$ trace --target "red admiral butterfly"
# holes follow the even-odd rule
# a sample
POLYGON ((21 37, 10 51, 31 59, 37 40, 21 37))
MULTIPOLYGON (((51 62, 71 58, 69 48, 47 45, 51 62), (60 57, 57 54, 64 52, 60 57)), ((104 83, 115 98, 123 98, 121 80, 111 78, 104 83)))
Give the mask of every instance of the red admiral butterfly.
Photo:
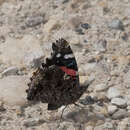
POLYGON ((89 86, 80 86, 79 81, 78 69, 75 57, 74 56, 70 46, 67 41, 61 38, 54 43, 52 43, 52 49, 51 58, 47 58, 45 63, 42 63, 41 67, 37 69, 38 70, 32 74, 34 75, 30 78, 31 82, 27 85, 30 87, 26 90, 27 94, 27 99, 33 101, 40 101, 44 103, 48 103, 48 110, 53 110, 57 109, 63 105, 66 105, 75 103, 77 101, 87 88, 89 86))

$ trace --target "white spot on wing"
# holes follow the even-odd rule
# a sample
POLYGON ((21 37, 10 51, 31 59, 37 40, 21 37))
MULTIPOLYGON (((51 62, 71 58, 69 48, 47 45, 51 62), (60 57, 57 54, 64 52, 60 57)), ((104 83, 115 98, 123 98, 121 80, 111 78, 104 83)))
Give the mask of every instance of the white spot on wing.
POLYGON ((68 54, 64 55, 64 57, 65 59, 74 58, 74 55, 72 54, 68 54))
POLYGON ((57 58, 61 57, 61 54, 59 52, 56 56, 57 58))

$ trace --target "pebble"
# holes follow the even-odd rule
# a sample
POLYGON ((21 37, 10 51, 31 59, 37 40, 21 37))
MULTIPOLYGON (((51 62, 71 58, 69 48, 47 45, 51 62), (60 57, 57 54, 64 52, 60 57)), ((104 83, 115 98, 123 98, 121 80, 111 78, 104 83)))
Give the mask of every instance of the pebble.
POLYGON ((87 96, 83 99, 80 99, 79 102, 84 105, 94 104, 94 100, 91 96, 87 96))
POLYGON ((101 84, 96 84, 98 85, 94 86, 94 90, 98 92, 106 90, 108 87, 109 86, 103 83, 101 84))
POLYGON ((118 120, 126 117, 128 113, 127 112, 127 111, 123 109, 120 109, 112 115, 113 120, 114 119, 118 119, 118 120))
POLYGON ((110 122, 106 122, 103 124, 104 128, 111 129, 113 129, 113 124, 110 122))
POLYGON ((117 88, 113 87, 112 87, 108 89, 107 93, 107 97, 110 99, 121 96, 120 92, 117 88))
POLYGON ((75 31, 80 35, 84 35, 84 33, 82 29, 80 28, 76 28, 75 31))
POLYGON ((39 130, 50 130, 49 127, 47 123, 45 123, 41 125, 36 129, 39 130))
POLYGON ((111 101, 111 103, 120 107, 126 107, 127 105, 127 103, 125 99, 119 98, 113 98, 111 101))
POLYGON ((44 22, 44 18, 41 16, 29 16, 31 17, 27 17, 26 22, 25 22, 28 27, 33 27, 38 25, 44 22))
POLYGON ((75 122, 81 122, 79 123, 87 122, 88 121, 87 114, 88 116, 88 111, 84 109, 82 109, 78 111, 69 112, 66 116, 65 114, 65 118, 75 122))
POLYGON ((5 104, 9 105, 10 106, 18 105, 19 106, 25 105, 27 102, 26 98, 26 94, 25 90, 28 88, 27 84, 29 81, 29 77, 25 76, 8 76, 6 77, 5 77, 1 79, 0 80, 0 101, 1 101, 5 104))
POLYGON ((18 69, 17 67, 13 66, 11 67, 10 67, 6 69, 2 72, 2 76, 17 75, 19 70, 18 69))
POLYGON ((124 79, 123 77, 124 80, 123 80, 125 85, 127 87, 125 88, 130 88, 130 71, 129 71, 124 75, 124 79))
POLYGON ((100 126, 96 126, 93 130, 105 130, 103 125, 98 125, 100 126))
POLYGON ((129 130, 129 128, 128 127, 130 123, 129 124, 130 120, 130 119, 126 118, 127 119, 123 119, 122 121, 118 123, 117 130, 129 130))
POLYGON ((108 25, 109 28, 114 29, 120 30, 124 30, 124 27, 122 21, 117 18, 116 18, 112 20, 108 25))
POLYGON ((48 33, 49 33, 53 30, 55 30, 59 28, 60 28, 61 24, 60 26, 60 21, 57 20, 57 18, 50 18, 50 20, 45 24, 44 25, 44 31, 48 33))
POLYGON ((95 50, 101 52, 105 52, 107 48, 106 49, 107 45, 107 41, 103 39, 101 39, 95 44, 94 45, 95 50))
POLYGON ((84 23, 82 24, 81 25, 82 28, 87 30, 88 29, 92 27, 87 23, 84 23))
POLYGON ((93 130, 93 126, 87 126, 86 125, 85 130, 93 130))
POLYGON ((109 105, 107 109, 108 109, 108 113, 111 115, 112 114, 118 110, 117 106, 113 105, 109 105))
POLYGON ((23 125, 27 127, 36 126, 41 124, 45 122, 43 119, 37 118, 33 118, 35 119, 30 119, 29 121, 29 119, 24 121, 23 124, 23 125))
POLYGON ((0 36, 0 44, 5 42, 5 40, 6 40, 4 36, 2 36, 4 35, 0 36))

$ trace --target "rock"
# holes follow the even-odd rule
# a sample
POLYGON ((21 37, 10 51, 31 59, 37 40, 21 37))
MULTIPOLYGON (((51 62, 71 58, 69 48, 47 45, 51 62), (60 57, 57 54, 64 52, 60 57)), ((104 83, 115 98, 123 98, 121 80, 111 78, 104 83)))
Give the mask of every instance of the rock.
POLYGON ((99 52, 105 52, 106 50, 107 45, 107 41, 103 39, 100 40, 95 44, 94 45, 95 50, 99 52))
POLYGON ((113 98, 111 101, 111 103, 120 107, 126 107, 127 105, 127 103, 125 99, 119 98, 113 98))
POLYGON ((44 22, 45 22, 43 17, 41 16, 30 16, 29 18, 28 16, 25 22, 28 27, 33 27, 38 25, 44 22))
POLYGON ((130 88, 130 71, 129 71, 124 75, 124 79, 123 77, 124 80, 123 80, 125 85, 127 87, 125 88, 130 88))
POLYGON ((39 130, 50 130, 49 127, 47 123, 45 123, 41 125, 36 129, 39 130))
POLYGON ((58 129, 61 130, 63 130, 65 128, 68 130, 77 130, 78 128, 78 126, 76 127, 77 126, 72 123, 64 122, 61 124, 60 124, 58 129))
POLYGON ((117 88, 113 87, 112 87, 108 89, 107 93, 107 97, 110 99, 121 96, 120 92, 117 88))
POLYGON ((113 105, 109 105, 107 109, 108 109, 108 113, 111 115, 112 114, 118 110, 117 106, 113 105))
POLYGON ((96 126, 93 130, 105 130, 103 125, 98 125, 100 126, 96 126))
POLYGON ((84 105, 94 104, 94 99, 90 97, 92 96, 87 96, 83 99, 79 99, 79 102, 84 105))
POLYGON ((93 126, 87 126, 86 125, 85 130, 93 130, 93 126))
POLYGON ((27 127, 36 126, 44 123, 45 121, 43 119, 37 118, 33 118, 35 119, 29 119, 24 121, 23 125, 27 127))
POLYGON ((109 28, 114 29, 120 30, 124 30, 124 27, 122 21, 117 18, 116 18, 112 20, 108 25, 109 28))
POLYGON ((6 77, 2 79, 0 79, 0 100, 4 103, 11 106, 17 105, 21 106, 26 104, 27 100, 26 99, 26 94, 25 90, 28 88, 27 83, 29 82, 29 78, 26 76, 9 76, 7 77, 6 77))
POLYGON ((25 55, 25 58, 24 58, 26 66, 36 68, 40 67, 41 63, 43 63, 44 59, 43 56, 44 58, 43 54, 44 56, 43 52, 37 51, 30 53, 25 55))
POLYGON ((25 36, 21 39, 17 39, 11 38, 10 37, 6 38, 6 39, 5 43, 0 45, 0 50, 1 54, 0 56, 0 60, 2 60, 3 64, 5 64, 9 66, 10 66, 10 65, 19 67, 24 66, 25 68, 26 64, 24 59, 27 54, 35 52, 38 52, 38 54, 41 53, 39 54, 43 53, 42 49, 40 45, 40 43, 34 36, 28 35, 23 35, 25 36))
POLYGON ((2 36, 4 35, 0 36, 0 44, 5 42, 5 40, 6 40, 4 36, 2 36))
POLYGON ((77 28, 74 30, 78 33, 76 34, 83 35, 84 35, 84 33, 82 29, 81 28, 77 28))
POLYGON ((126 117, 127 115, 127 111, 123 109, 121 109, 119 110, 112 115, 113 120, 114 119, 118 119, 119 120, 126 117))
POLYGON ((111 129, 113 129, 113 124, 110 122, 106 122, 103 124, 104 128, 111 129))
POLYGON ((84 23, 82 24, 81 25, 82 28, 87 30, 88 29, 92 27, 87 23, 84 23))
POLYGON ((88 111, 84 109, 80 109, 82 110, 70 112, 65 115, 65 119, 71 120, 71 121, 83 123, 83 122, 87 122, 88 121, 87 114, 88 116, 88 111))
POLYGON ((128 118, 126 118, 124 119, 118 123, 117 130, 129 130, 128 126, 129 126, 130 119, 128 118))
POLYGON ((60 28, 60 26, 61 26, 59 21, 55 18, 51 18, 45 25, 44 23, 44 28, 45 32, 49 33, 53 30, 60 28))
POLYGON ((98 92, 106 90, 108 87, 108 85, 101 83, 103 84, 99 84, 94 87, 94 90, 98 92))
POLYGON ((11 67, 10 67, 6 69, 2 72, 2 76, 17 75, 18 73, 18 68, 14 66, 13 66, 11 67))

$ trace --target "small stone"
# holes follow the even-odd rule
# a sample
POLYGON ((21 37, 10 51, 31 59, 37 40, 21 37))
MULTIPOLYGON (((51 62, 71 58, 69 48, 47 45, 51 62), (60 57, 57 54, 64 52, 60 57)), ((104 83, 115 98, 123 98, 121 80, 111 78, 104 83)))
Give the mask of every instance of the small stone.
POLYGON ((124 27, 122 21, 121 21, 117 18, 116 18, 112 20, 108 25, 109 28, 114 29, 120 30, 124 30, 124 27))
POLYGON ((0 36, 0 44, 5 42, 5 38, 2 34, 2 36, 0 36))
POLYGON ((96 126, 93 130, 104 130, 104 126, 102 125, 98 125, 100 126, 96 126))
POLYGON ((80 35, 84 35, 84 33, 82 29, 80 28, 76 28, 75 31, 80 35))
POLYGON ((44 22, 44 20, 42 16, 30 16, 32 17, 27 17, 26 21, 26 25, 29 27, 33 27, 38 25, 44 22))
POLYGON ((117 111, 118 107, 117 109, 117 106, 113 105, 109 105, 107 109, 108 109, 108 112, 110 115, 117 111))
POLYGON ((128 39, 128 34, 123 32, 123 35, 122 33, 121 38, 125 41, 129 40, 128 39))
POLYGON ((83 123, 83 122, 87 122, 88 120, 88 116, 87 118, 88 112, 88 111, 84 109, 81 109, 81 110, 70 112, 65 115, 65 119, 71 120, 71 121, 83 123))
POLYGON ((10 67, 6 69, 2 72, 2 76, 17 75, 18 73, 18 68, 14 66, 13 66, 11 67, 10 67))
POLYGON ((109 89, 107 93, 107 97, 110 99, 121 96, 121 95, 118 89, 114 87, 113 87, 109 88, 109 89))
POLYGON ((39 130, 50 130, 49 127, 50 126, 46 123, 45 123, 41 125, 36 129, 39 130))
POLYGON ((122 120, 118 123, 117 130, 129 130, 129 128, 128 127, 130 123, 129 124, 130 120, 129 118, 126 118, 122 120))
POLYGON ((124 83, 126 87, 126 88, 130 88, 130 71, 129 71, 124 75, 124 79, 123 77, 124 81, 124 83))
POLYGON ((70 1, 68 0, 63 0, 62 4, 68 3, 70 1))
POLYGON ((101 52, 105 52, 106 50, 107 45, 107 41, 103 39, 100 40, 95 44, 94 45, 95 50, 101 52))
POLYGON ((4 104, 1 100, 0 103, 0 112, 7 110, 4 108, 4 104))
POLYGON ((94 87, 94 90, 98 92, 106 90, 108 87, 108 85, 101 83, 103 84, 99 84, 94 87))
POLYGON ((118 119, 119 120, 127 116, 127 114, 128 114, 126 110, 122 109, 119 110, 112 115, 113 120, 114 119, 118 119))
POLYGON ((86 126, 85 130, 93 130, 93 126, 86 126))
POLYGON ((80 99, 79 102, 84 105, 94 104, 94 100, 91 96, 87 96, 83 99, 80 99))
POLYGON ((92 27, 87 23, 83 23, 82 25, 81 23, 81 27, 87 30, 88 29, 92 27))
POLYGON ((103 128, 112 129, 113 129, 113 124, 110 122, 105 122, 103 126, 105 127, 103 128))
POLYGON ((83 84, 88 80, 88 76, 79 76, 80 83, 83 84))
POLYGON ((59 29, 61 27, 60 23, 61 22, 56 19, 58 18, 54 18, 50 19, 45 25, 44 23, 44 28, 45 32, 49 33, 53 30, 59 29))
POLYGON ((43 119, 37 118, 33 118, 35 119, 25 120, 24 122, 24 126, 28 127, 35 126, 39 125, 45 122, 43 119))
POLYGON ((111 103, 120 107, 126 107, 127 105, 127 104, 126 100, 125 100, 121 98, 113 98, 111 101, 111 103))
POLYGON ((25 76, 7 76, 9 77, 5 77, 1 79, 0 80, 0 100, 5 104, 12 106, 16 105, 21 106, 25 105, 27 103, 26 96, 27 96, 25 90, 26 92, 27 87, 28 88, 27 84, 29 81, 29 77, 25 76))

